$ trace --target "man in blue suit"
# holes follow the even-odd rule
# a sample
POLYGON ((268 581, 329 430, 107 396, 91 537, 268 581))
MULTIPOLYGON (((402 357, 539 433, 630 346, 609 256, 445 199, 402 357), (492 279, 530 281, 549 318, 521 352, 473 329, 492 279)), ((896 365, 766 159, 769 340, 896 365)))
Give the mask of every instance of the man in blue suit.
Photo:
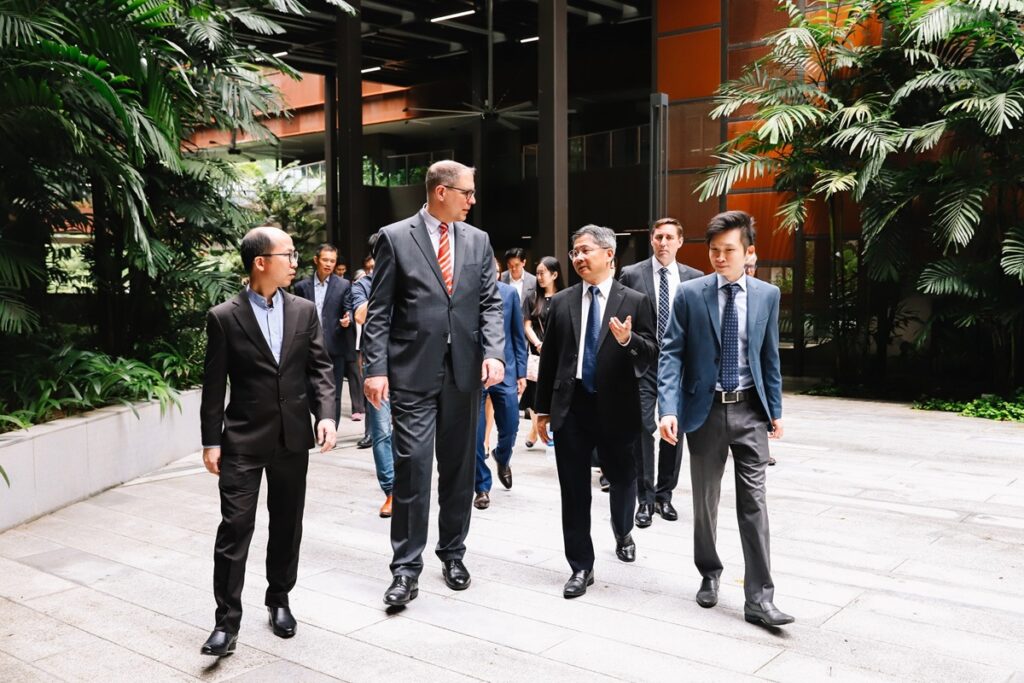
POLYGON ((661 437, 674 444, 684 432, 689 444, 694 517, 694 561, 703 578, 695 600, 706 609, 717 604, 722 564, 715 547, 721 480, 729 450, 733 454, 738 520, 745 563, 745 620, 775 628, 795 620, 774 606, 774 585, 770 574, 769 527, 765 495, 765 476, 769 455, 768 438, 782 438, 781 374, 778 347, 779 288, 744 274, 745 258, 754 252, 755 231, 753 217, 743 211, 727 211, 712 218, 705 234, 714 274, 682 283, 675 296, 660 355, 658 376, 661 437))
MULTIPOLYGON (((338 255, 337 247, 325 242, 319 246, 313 259, 315 268, 314 274, 294 285, 295 294, 313 302, 323 331, 325 346, 332 361, 335 385, 334 410, 336 425, 340 417, 342 382, 346 372, 346 362, 356 359, 345 330, 351 324, 351 316, 344 306, 349 298, 350 282, 333 274, 338 255)), ((361 388, 357 384, 357 392, 352 398, 359 398, 359 404, 353 403, 353 414, 363 411, 361 388)))
MULTIPOLYGON (((523 317, 519 294, 515 288, 498 279, 498 289, 502 302, 505 337, 504 360, 507 369, 503 381, 482 391, 477 435, 475 489, 474 507, 485 510, 490 504, 489 493, 492 483, 491 473, 486 463, 487 456, 485 438, 486 423, 485 412, 486 398, 490 396, 494 411, 494 420, 498 435, 498 443, 492 454, 496 463, 498 479, 507 490, 512 487, 512 475, 509 463, 519 427, 518 400, 525 388, 527 359, 527 350, 523 317)), ((497 271, 497 258, 495 264, 497 271)))

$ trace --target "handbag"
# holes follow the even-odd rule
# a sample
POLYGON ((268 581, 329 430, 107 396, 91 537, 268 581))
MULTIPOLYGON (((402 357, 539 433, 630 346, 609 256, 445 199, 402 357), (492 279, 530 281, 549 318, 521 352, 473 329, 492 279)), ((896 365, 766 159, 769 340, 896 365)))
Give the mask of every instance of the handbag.
POLYGON ((532 382, 536 382, 538 377, 540 355, 530 354, 528 356, 526 370, 526 379, 532 382))

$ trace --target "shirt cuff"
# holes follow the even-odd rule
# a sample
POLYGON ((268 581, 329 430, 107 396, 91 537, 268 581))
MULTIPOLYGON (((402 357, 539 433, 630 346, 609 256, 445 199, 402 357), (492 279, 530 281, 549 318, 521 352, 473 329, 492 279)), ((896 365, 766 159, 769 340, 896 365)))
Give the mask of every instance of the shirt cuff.
POLYGON ((625 343, 619 343, 620 346, 625 347, 629 345, 631 341, 632 337, 632 332, 630 332, 630 336, 625 343))

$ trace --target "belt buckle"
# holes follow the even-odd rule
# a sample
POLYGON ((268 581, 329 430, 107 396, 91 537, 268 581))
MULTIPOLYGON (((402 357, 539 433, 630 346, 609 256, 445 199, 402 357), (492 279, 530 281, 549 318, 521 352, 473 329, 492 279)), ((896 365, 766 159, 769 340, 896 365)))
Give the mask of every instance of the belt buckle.
POLYGON ((727 392, 729 391, 723 391, 721 394, 721 403, 726 404, 732 404, 740 402, 741 393, 738 391, 727 392))

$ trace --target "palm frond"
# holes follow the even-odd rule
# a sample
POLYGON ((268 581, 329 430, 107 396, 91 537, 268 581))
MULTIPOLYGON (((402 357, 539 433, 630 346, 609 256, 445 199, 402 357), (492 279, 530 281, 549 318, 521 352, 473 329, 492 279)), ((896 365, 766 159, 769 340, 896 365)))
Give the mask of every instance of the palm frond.
POLYGON ((987 185, 961 185, 953 188, 938 198, 935 209, 932 214, 936 221, 936 238, 944 249, 954 245, 963 246, 970 242, 983 217, 983 203, 988 194, 987 185))
POLYGON ((760 123, 755 130, 757 137, 774 145, 782 142, 791 140, 797 132, 818 123, 825 121, 828 117, 828 113, 808 104, 801 105, 782 105, 763 109, 759 114, 760 123))
POLYGON ((270 19, 257 11, 247 8, 232 8, 225 11, 225 15, 237 21, 255 33, 265 35, 272 35, 284 33, 285 29, 278 23, 270 19))
POLYGON ((869 157, 883 157, 897 150, 897 146, 902 137, 898 125, 893 121, 886 119, 877 119, 869 122, 855 124, 840 130, 826 138, 825 143, 848 152, 854 156, 869 157))
POLYGON ((903 139, 899 145, 901 149, 907 150, 912 149, 918 153, 927 151, 935 147, 946 132, 948 123, 944 118, 917 127, 905 128, 903 132, 903 139))
POLYGON ((761 155, 740 151, 725 151, 712 156, 720 162, 706 171, 707 178, 699 184, 695 190, 700 192, 700 200, 704 201, 713 196, 721 196, 727 193, 735 183, 749 179, 762 177, 772 172, 777 167, 777 161, 761 155))
POLYGON ((27 305, 21 295, 14 290, 4 287, 0 287, 0 333, 9 334, 26 334, 38 329, 39 321, 38 313, 27 305))
POLYGON ((938 43, 950 37, 960 30, 972 24, 984 20, 987 11, 959 2, 952 3, 947 1, 923 5, 924 12, 916 17, 907 37, 918 46, 938 43))
POLYGON ((1013 129, 1024 114, 1024 93, 1017 89, 1006 92, 1000 92, 985 96, 970 97, 954 101, 940 110, 945 114, 951 114, 957 112, 963 112, 976 117, 984 130, 990 135, 995 136, 1002 134, 1006 130, 1013 129))
POLYGON ((839 193, 852 191, 857 185, 857 171, 837 171, 833 170, 822 174, 814 184, 811 191, 817 194, 824 194, 826 199, 830 198, 834 195, 839 193))
POLYGON ((1019 280, 1024 284, 1024 226, 1018 225, 1008 230, 1003 242, 1000 264, 1006 274, 1019 280))
POLYGON ((918 288, 921 292, 934 295, 949 295, 972 299, 978 299, 982 293, 976 285, 970 280, 968 265, 958 259, 944 259, 930 264, 924 268, 918 280, 918 288))
POLYGON ((945 69, 934 71, 926 71, 908 81, 894 92, 891 99, 892 104, 897 104, 910 95, 923 90, 936 90, 942 92, 956 92, 968 90, 991 75, 987 70, 979 69, 945 69))
POLYGON ((775 215, 780 219, 779 229, 786 230, 791 232, 802 228, 806 222, 808 213, 808 203, 812 200, 801 195, 797 194, 794 198, 786 201, 781 204, 775 215))

